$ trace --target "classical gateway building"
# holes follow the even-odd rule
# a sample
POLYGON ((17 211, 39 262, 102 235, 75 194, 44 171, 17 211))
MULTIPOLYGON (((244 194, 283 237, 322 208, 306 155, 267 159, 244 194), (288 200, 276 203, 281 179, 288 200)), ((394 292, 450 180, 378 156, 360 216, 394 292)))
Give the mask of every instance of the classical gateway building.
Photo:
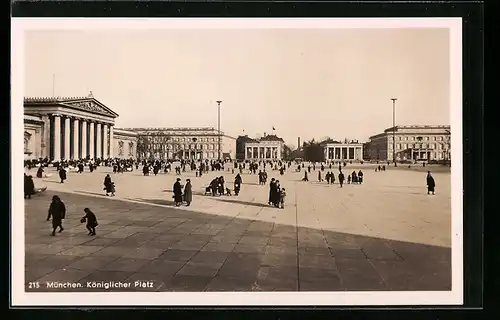
POLYGON ((25 159, 47 158, 51 160, 58 161, 62 159, 103 158, 113 157, 114 149, 113 134, 114 122, 119 115, 91 96, 87 97, 75 97, 28 98, 24 98, 24 153, 25 159))
POLYGON ((181 127, 177 128, 133 128, 119 129, 128 132, 135 132, 137 135, 137 157, 141 159, 155 158, 158 159, 194 159, 199 160, 206 159, 210 160, 223 159, 235 159, 236 151, 236 139, 221 132, 219 135, 217 130, 212 127, 184 128, 181 127), (219 138, 220 136, 220 150, 219 149, 219 138))
POLYGON ((334 142, 328 142, 323 145, 324 149, 324 159, 327 161, 333 161, 337 160, 342 161, 363 161, 363 144, 355 142, 348 143, 334 142))
POLYGON ((372 160, 393 161, 393 147, 395 148, 396 161, 427 161, 431 160, 448 161, 451 159, 451 133, 449 125, 408 125, 406 126, 398 126, 384 130, 384 132, 370 137, 370 141, 365 146, 366 153, 365 155, 367 160, 372 160), (393 136, 395 139, 395 145, 393 146, 393 136))
POLYGON ((259 139, 248 139, 245 143, 245 160, 255 161, 264 160, 281 160, 283 156, 284 146, 284 140, 280 138, 275 135, 266 135, 259 139))

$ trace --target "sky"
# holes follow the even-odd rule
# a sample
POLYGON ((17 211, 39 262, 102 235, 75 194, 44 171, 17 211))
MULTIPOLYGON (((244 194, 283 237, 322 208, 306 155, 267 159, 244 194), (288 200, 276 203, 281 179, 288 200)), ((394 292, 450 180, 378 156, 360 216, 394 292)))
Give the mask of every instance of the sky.
POLYGON ((450 42, 448 29, 407 28, 403 29, 243 29, 83 30, 27 31, 25 35, 25 96, 37 97, 64 96, 87 96, 91 90, 94 97, 120 115, 115 121, 116 127, 217 127, 217 100, 221 100, 221 131, 234 137, 243 134, 255 137, 273 133, 283 138, 288 145, 297 146, 297 136, 303 141, 328 137, 339 140, 346 138, 364 141, 392 126, 392 98, 396 96, 396 125, 427 124, 450 124, 450 42))

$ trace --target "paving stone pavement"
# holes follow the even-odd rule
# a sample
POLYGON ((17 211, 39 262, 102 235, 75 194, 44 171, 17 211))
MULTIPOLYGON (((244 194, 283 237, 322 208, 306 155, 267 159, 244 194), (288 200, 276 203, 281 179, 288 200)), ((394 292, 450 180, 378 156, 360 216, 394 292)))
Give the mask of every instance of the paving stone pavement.
POLYGON ((241 196, 211 198, 203 195, 203 189, 215 175, 224 175, 227 182, 232 184, 233 174, 211 172, 198 179, 190 172, 182 174, 181 179, 191 178, 194 192, 192 207, 172 207, 171 190, 176 176, 172 174, 145 177, 138 171, 110 175, 117 185, 117 197, 107 197, 103 194, 102 183, 109 168, 100 167, 96 172, 79 174, 71 172, 64 184, 59 184, 55 176, 35 180, 36 186, 47 185, 48 191, 25 202, 25 282, 27 291, 367 291, 394 290, 451 290, 451 214, 450 173, 436 172, 437 195, 428 197, 425 188, 425 172, 392 170, 376 173, 370 168, 365 169, 365 183, 361 185, 330 185, 314 181, 318 171, 311 172, 309 183, 299 181, 304 173, 286 173, 283 177, 273 170, 268 176, 278 178, 287 190, 287 202, 284 210, 267 206, 268 186, 258 186, 256 175, 244 174, 241 196), (68 209, 63 232, 50 237, 50 222, 46 221, 48 205, 53 194, 59 195, 68 209), (98 218, 97 236, 88 236, 84 225, 79 222, 85 207, 91 208, 98 218), (78 288, 47 288, 47 284, 71 283, 78 288), (110 283, 130 284, 129 288, 103 288, 110 283))

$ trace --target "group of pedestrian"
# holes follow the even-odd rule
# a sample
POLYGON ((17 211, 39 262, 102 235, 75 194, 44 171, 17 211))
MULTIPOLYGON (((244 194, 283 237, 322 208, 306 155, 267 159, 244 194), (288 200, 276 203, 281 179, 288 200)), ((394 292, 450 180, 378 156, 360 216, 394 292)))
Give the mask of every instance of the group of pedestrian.
POLYGON ((285 200, 286 196, 286 192, 285 188, 281 187, 280 182, 274 178, 272 178, 270 182, 269 198, 268 203, 269 205, 273 205, 274 207, 284 209, 285 200))
MULTIPOLYGON (((64 229, 62 225, 62 221, 66 218, 66 207, 64 203, 59 196, 55 195, 52 197, 52 201, 49 206, 47 219, 45 220, 50 221, 52 218, 52 231, 51 235, 55 237, 57 229, 59 229, 58 232, 61 233, 64 229)), ((97 217, 89 208, 85 208, 84 211, 85 215, 80 219, 81 224, 86 222, 86 227, 89 232, 88 235, 95 236, 96 234, 95 228, 98 226, 97 217)))
POLYGON ((258 176, 259 180, 259 185, 265 185, 267 182, 267 172, 264 170, 265 171, 259 170, 258 176))
POLYGON ((186 205, 187 206, 191 206, 190 205, 192 201, 192 188, 191 181, 190 179, 186 179, 186 185, 182 186, 180 178, 177 178, 176 181, 173 186, 173 196, 174 202, 177 207, 182 205, 185 201, 186 205))

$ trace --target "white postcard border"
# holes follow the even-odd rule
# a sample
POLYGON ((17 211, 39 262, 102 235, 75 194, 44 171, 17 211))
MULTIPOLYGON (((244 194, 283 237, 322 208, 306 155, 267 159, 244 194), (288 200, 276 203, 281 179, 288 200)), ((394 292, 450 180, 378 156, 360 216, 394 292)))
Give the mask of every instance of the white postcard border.
POLYGON ((74 18, 53 19, 13 18, 12 22, 11 109, 11 159, 12 163, 11 198, 12 207, 11 220, 12 261, 11 266, 12 277, 11 282, 12 306, 79 306, 110 306, 114 305, 129 306, 137 305, 182 306, 196 305, 205 306, 236 306, 240 305, 275 306, 287 306, 300 305, 304 306, 353 305, 459 305, 463 303, 463 183, 462 170, 463 166, 462 151, 462 18, 421 18, 319 19, 313 18, 297 19, 293 18, 271 19, 207 19, 203 18, 189 19, 106 19, 74 18), (177 292, 151 292, 124 293, 106 292, 84 293, 26 293, 24 281, 24 214, 23 185, 20 174, 23 169, 23 129, 24 53, 24 32, 28 30, 42 30, 125 29, 176 29, 267 28, 340 28, 349 29, 382 28, 448 28, 450 32, 450 108, 452 159, 453 166, 451 174, 452 196, 452 291, 440 291, 314 292, 204 292, 197 293, 177 292))

